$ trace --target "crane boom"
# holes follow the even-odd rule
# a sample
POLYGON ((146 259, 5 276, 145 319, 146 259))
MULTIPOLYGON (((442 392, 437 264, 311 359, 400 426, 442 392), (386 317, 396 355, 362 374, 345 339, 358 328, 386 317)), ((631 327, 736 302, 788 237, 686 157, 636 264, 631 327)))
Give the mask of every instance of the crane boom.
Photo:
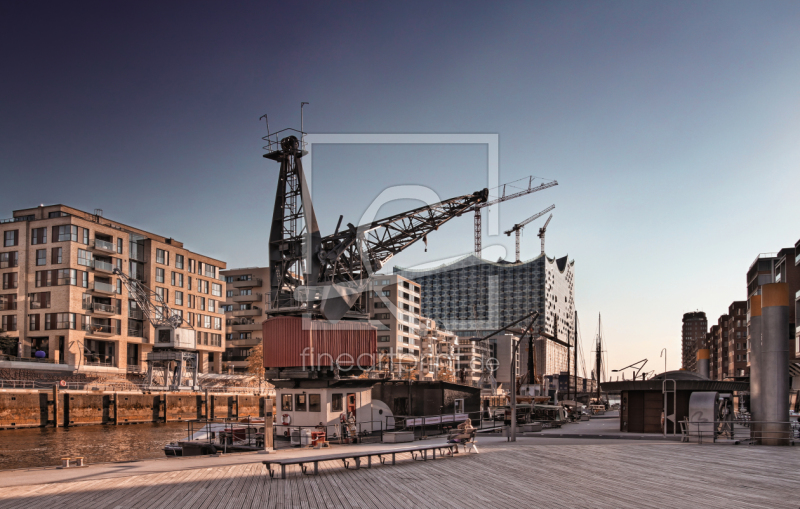
POLYGON ((557 181, 544 182, 537 186, 532 185, 535 177, 531 176, 528 179, 528 184, 527 188, 512 194, 506 195, 506 188, 508 184, 502 185, 502 196, 471 207, 470 210, 475 211, 474 228, 475 254, 480 259, 482 248, 482 241, 481 237, 482 227, 481 209, 490 206, 536 192, 559 185, 557 181))
POLYGON ((545 223, 540 229, 538 235, 538 236, 541 240, 541 254, 544 255, 545 251, 545 235, 546 229, 549 224, 549 223, 552 218, 552 214, 550 214, 550 215, 545 223))
MULTIPOLYGON (((165 303, 162 297, 139 281, 129 277, 116 267, 112 272, 119 277, 131 297, 148 320, 155 328, 169 327, 173 329, 179 328, 185 320, 180 316, 174 313, 170 307, 165 303)), ((190 328, 193 326, 186 321, 190 328)))
POLYGON ((555 208, 554 204, 549 207, 538 213, 532 216, 520 223, 516 224, 509 230, 504 233, 508 236, 514 231, 516 235, 516 263, 520 263, 520 242, 521 230, 528 224, 532 221, 542 216, 555 208))

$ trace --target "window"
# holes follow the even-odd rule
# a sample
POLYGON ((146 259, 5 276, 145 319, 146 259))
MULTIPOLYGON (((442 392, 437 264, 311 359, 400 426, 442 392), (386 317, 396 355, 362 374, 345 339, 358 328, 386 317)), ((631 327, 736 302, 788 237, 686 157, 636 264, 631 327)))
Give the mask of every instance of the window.
POLYGON ((189 276, 187 278, 187 288, 190 292, 192 289, 192 278, 193 277, 189 276))
POLYGON ((88 267, 92 265, 92 255, 88 250, 78 249, 78 253, 77 264, 88 267))
POLYGON ((29 316, 29 330, 33 331, 37 331, 41 330, 40 327, 40 315, 38 314, 32 314, 30 315, 29 316))
POLYGON ((331 412, 341 412, 343 409, 343 394, 339 393, 334 393, 336 394, 332 394, 331 407, 331 412))
POLYGON ((0 328, 7 332, 16 331, 17 329, 17 315, 2 315, 2 321, 0 321, 0 328))
POLYGON ((52 248, 51 253, 51 263, 54 264, 61 264, 62 262, 62 250, 61 246, 56 248, 52 248))
POLYGON ((199 297, 199 310, 205 311, 206 310, 205 305, 205 298, 201 297, 199 297))
POLYGON ((40 292, 38 293, 33 293, 29 294, 30 309, 46 309, 50 308, 50 292, 40 292))
POLYGON ((389 342, 390 340, 390 336, 378 336, 378 342, 389 342))
POLYGON ((309 412, 321 412, 321 407, 320 394, 309 394, 308 397, 309 408, 309 412))
MULTIPOLYGON (((202 293, 207 294, 209 293, 209 286, 208 281, 202 281, 202 293)), ((198 291, 200 291, 200 285, 201 281, 198 280, 198 291)))
POLYGON ((3 290, 14 289, 18 288, 18 275, 15 271, 14 273, 7 273, 3 274, 3 290))
POLYGON ((381 293, 381 295, 387 297, 391 296, 391 291, 389 290, 382 290, 381 293))
POLYGON ((47 261, 47 256, 46 249, 38 249, 40 250, 36 250, 36 266, 41 266, 46 265, 47 261))
POLYGON ((212 265, 208 264, 204 264, 205 270, 205 276, 212 278, 212 279, 216 279, 216 267, 212 265))
POLYGON ((165 289, 160 287, 156 287, 155 291, 157 296, 159 296, 165 303, 168 302, 168 291, 165 289))
POLYGON ((54 235, 55 239, 59 242, 66 241, 71 241, 78 242, 78 227, 72 225, 54 226, 54 235))
POLYGON ((169 263, 169 253, 164 250, 160 249, 156 249, 156 262, 162 264, 168 265, 169 263))
POLYGON ((217 330, 221 330, 222 328, 222 322, 220 317, 214 317, 214 329, 217 330))
POLYGON ((187 296, 187 307, 192 308, 196 307, 195 306, 195 298, 193 295, 189 294, 187 296))
POLYGON ((10 268, 18 266, 18 252, 10 252, 0 253, 0 269, 10 268))
POLYGON ((227 290, 226 293, 226 297, 229 298, 233 297, 233 290, 227 290))
POLYGON ((177 273, 176 275, 176 279, 175 286, 182 287, 183 287, 184 283, 184 275, 181 273, 177 273))
POLYGON ((211 328, 211 317, 207 315, 203 315, 203 321, 204 319, 203 327, 209 329, 211 328))
POLYGON ((184 269, 184 256, 179 254, 176 254, 175 259, 175 267, 179 269, 184 269))
POLYGON ((171 274, 171 285, 174 286, 175 286, 176 282, 176 272, 172 271, 171 274))
POLYGON ((82 243, 85 245, 89 245, 89 229, 83 228, 82 231, 82 243))
MULTIPOLYGON (((80 271, 82 275, 81 278, 82 282, 81 286, 84 288, 88 288, 88 272, 84 271, 80 271)), ((118 283, 118 287, 117 292, 121 294, 121 287, 118 283)))
POLYGON ((306 395, 304 394, 295 394, 295 411, 301 411, 305 412, 307 404, 306 399, 306 395))
POLYGON ((156 268, 156 282, 159 283, 164 283, 165 281, 165 270, 162 268, 156 268))
POLYGON ((208 299, 208 311, 211 312, 215 312, 215 300, 211 299, 208 299))
POLYGON ((47 228, 37 228, 31 230, 31 245, 46 244, 46 236, 47 228))
POLYGON ((76 330, 76 315, 73 313, 49 313, 45 315, 45 330, 56 330, 65 329, 76 330))
POLYGON ((57 285, 68 285, 77 286, 77 269, 59 269, 57 272, 57 285))
MULTIPOLYGON (((122 281, 119 279, 117 279, 117 289, 116 293, 121 295, 122 293, 122 281)), ((87 276, 84 280, 84 287, 88 287, 88 273, 84 273, 85 276, 87 276)))
POLYGON ((52 211, 48 213, 48 218, 66 217, 68 214, 65 213, 60 211, 52 211))
POLYGON ((178 305, 182 306, 183 304, 183 292, 179 291, 175 291, 175 304, 178 305))
POLYGON ((219 297, 223 296, 222 295, 222 292, 221 288, 222 288, 221 284, 213 283, 212 284, 212 295, 219 297))
POLYGON ((18 245, 18 230, 14 230, 10 231, 4 231, 4 247, 9 247, 18 245))
POLYGON ((290 394, 283 394, 281 397, 281 411, 291 411, 293 410, 292 399, 292 395, 290 394))
POLYGON ((17 308, 16 294, 8 294, 6 295, 0 295, 0 311, 9 311, 16 310, 17 308))
POLYGON ((192 273, 195 271, 195 260, 191 259, 189 259, 189 266, 188 271, 192 273))
POLYGON ((118 254, 122 254, 123 252, 123 240, 122 238, 118 238, 117 241, 117 252, 118 254))

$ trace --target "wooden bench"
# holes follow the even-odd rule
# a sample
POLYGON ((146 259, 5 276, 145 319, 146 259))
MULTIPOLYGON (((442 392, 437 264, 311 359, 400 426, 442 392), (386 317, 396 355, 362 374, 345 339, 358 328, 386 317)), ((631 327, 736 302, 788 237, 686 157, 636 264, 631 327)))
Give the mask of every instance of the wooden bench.
POLYGON ((371 468, 372 462, 372 457, 377 456, 381 464, 385 464, 387 459, 391 455, 391 465, 395 464, 397 454, 406 453, 411 453, 413 459, 417 461, 426 461, 428 457, 428 452, 432 450, 432 459, 436 460, 436 452, 439 451, 440 456, 452 456, 455 448, 457 452, 457 444, 447 444, 419 447, 411 447, 360 452, 356 451, 322 456, 315 456, 268 460, 262 462, 267 468, 271 479, 274 475, 273 466, 280 466, 282 479, 286 479, 286 465, 300 465, 303 473, 309 476, 310 465, 313 464, 313 474, 318 475, 318 465, 319 461, 341 460, 345 467, 349 469, 349 460, 353 460, 356 469, 361 468, 362 459, 366 458, 367 468, 371 468))

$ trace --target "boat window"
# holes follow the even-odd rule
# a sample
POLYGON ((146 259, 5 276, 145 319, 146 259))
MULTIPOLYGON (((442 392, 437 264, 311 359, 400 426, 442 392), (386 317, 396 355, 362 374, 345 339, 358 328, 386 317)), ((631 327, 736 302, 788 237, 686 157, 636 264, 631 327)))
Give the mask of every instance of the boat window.
POLYGON ((340 412, 343 410, 343 394, 339 393, 340 394, 332 394, 331 409, 332 413, 337 411, 340 412))
POLYGON ((306 395, 304 394, 296 394, 295 397, 295 411, 306 411, 306 395))
POLYGON ((321 410, 320 394, 308 394, 309 401, 308 402, 309 408, 309 412, 320 412, 321 410))
POLYGON ((292 395, 290 394, 286 394, 282 395, 282 401, 281 410, 284 411, 292 411, 292 395))

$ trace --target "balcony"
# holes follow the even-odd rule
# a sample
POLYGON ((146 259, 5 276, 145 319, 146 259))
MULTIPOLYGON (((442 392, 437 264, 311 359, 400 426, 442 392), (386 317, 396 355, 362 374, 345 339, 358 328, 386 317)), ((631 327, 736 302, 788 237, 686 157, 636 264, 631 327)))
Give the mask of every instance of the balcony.
POLYGON ((235 302, 260 302, 262 295, 261 293, 251 293, 253 294, 238 295, 234 295, 232 299, 234 303, 235 302))
POLYGON ((147 329, 141 328, 133 328, 129 327, 127 332, 128 337, 148 339, 147 329))
POLYGON ((94 239, 92 246, 95 250, 108 253, 115 253, 116 251, 114 244, 110 242, 98 239, 94 239))
POLYGON ((244 322, 236 324, 230 325, 231 331, 240 332, 247 332, 258 331, 262 330, 262 323, 251 322, 251 323, 244 322))
POLYGON ((111 325, 108 325, 96 323, 90 323, 85 325, 85 331, 90 334, 102 336, 108 336, 116 334, 116 328, 111 325))
POLYGON ((231 313, 235 316, 260 316, 262 313, 262 309, 253 307, 255 308, 249 309, 240 309, 238 310, 234 309, 231 313))
POLYGON ((93 263, 95 271, 99 272, 112 273, 114 269, 114 265, 110 263, 98 260, 94 260, 94 263, 93 263))
POLYGON ((249 280, 240 280, 234 281, 229 285, 233 288, 247 288, 258 287, 262 286, 262 278, 253 278, 249 280))
POLYGON ((120 310, 118 307, 111 305, 99 303, 92 303, 92 310, 96 313, 101 314, 112 315, 116 315, 120 314, 120 310))
POLYGON ((116 288, 114 285, 96 281, 92 282, 91 290, 99 293, 108 294, 116 294, 116 288))
POLYGON ((129 309, 128 313, 128 317, 131 319, 140 320, 144 320, 144 314, 142 310, 138 309, 129 309))

